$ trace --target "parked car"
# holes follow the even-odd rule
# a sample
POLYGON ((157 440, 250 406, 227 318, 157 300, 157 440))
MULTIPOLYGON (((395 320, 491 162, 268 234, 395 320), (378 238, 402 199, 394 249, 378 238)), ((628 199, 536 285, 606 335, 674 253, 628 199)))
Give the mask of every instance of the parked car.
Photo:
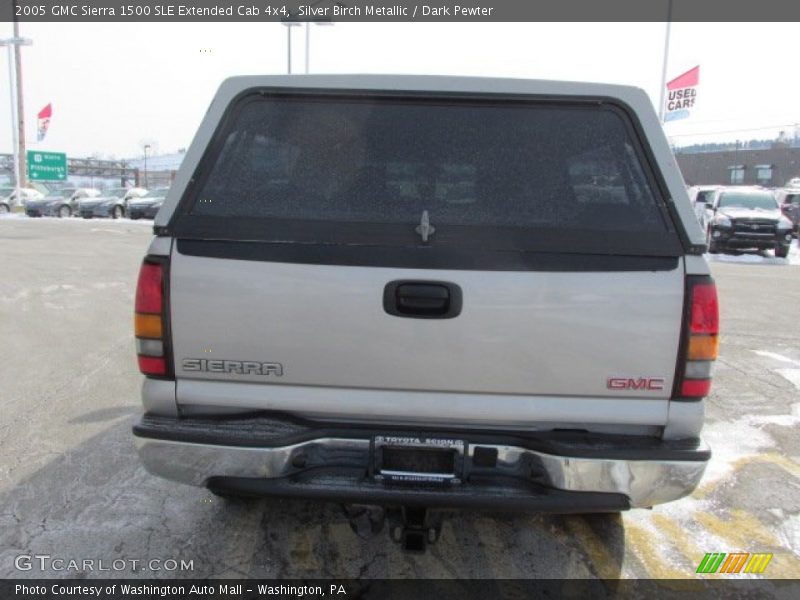
POLYGON ((699 436, 718 336, 717 291, 703 256, 705 243, 657 115, 645 91, 623 86, 484 78, 328 75, 236 77, 225 80, 209 108, 154 224, 155 235, 141 267, 135 298, 135 331, 144 413, 133 430, 141 460, 151 473, 223 495, 284 496, 389 507, 394 536, 409 549, 422 549, 439 535, 438 508, 570 513, 615 512, 673 501, 696 489, 711 453, 699 436))
POLYGON ((79 202, 79 212, 82 217, 87 219, 95 217, 118 219, 127 215, 129 202, 147 195, 147 190, 143 188, 129 188, 119 187, 104 191, 101 196, 81 199, 79 202))
POLYGON ((708 250, 711 254, 733 250, 739 251, 750 250, 774 250, 777 257, 787 257, 791 243, 793 223, 781 213, 775 195, 770 191, 762 188, 730 187, 717 190, 712 201, 708 206, 710 214, 708 221, 707 236, 708 250))
POLYGON ((44 197, 44 194, 33 188, 24 187, 20 189, 20 199, 18 200, 16 196, 16 191, 14 187, 9 186, 0 188, 0 214, 10 213, 12 207, 16 205, 23 205, 31 200, 36 200, 44 197))
POLYGON ((99 190, 92 188, 64 188, 44 198, 26 203, 25 212, 30 217, 53 216, 64 218, 78 214, 79 201, 84 198, 97 197, 102 194, 99 190))
POLYGON ((163 204, 169 190, 168 186, 151 190, 143 196, 129 202, 128 209, 129 215, 131 219, 148 218, 154 218, 163 204))
POLYGON ((719 185, 699 185, 697 186, 691 186, 688 190, 690 201, 701 228, 705 231, 708 225, 707 221, 708 215, 708 205, 712 203, 714 195, 718 190, 724 187, 719 185))
POLYGON ((794 234, 796 237, 800 236, 800 189, 780 189, 775 192, 777 201, 784 216, 792 222, 794 234))

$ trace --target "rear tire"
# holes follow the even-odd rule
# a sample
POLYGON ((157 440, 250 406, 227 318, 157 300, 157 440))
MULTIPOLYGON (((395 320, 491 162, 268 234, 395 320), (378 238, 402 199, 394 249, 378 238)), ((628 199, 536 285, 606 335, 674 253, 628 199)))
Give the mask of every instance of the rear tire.
POLYGON ((0 215, 10 213, 10 207, 8 204, 4 203, 0 203, 0 215))
POLYGON ((69 206, 63 205, 58 209, 57 214, 58 218, 67 218, 71 216, 71 210, 69 206))
POLYGON ((119 206, 114 206, 116 207, 113 207, 111 215, 112 219, 119 219, 124 217, 124 212, 123 208, 119 206))

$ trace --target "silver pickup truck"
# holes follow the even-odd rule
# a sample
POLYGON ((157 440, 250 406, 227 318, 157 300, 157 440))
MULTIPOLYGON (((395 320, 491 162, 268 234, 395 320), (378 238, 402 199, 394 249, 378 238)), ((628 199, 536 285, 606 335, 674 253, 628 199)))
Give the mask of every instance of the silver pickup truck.
POLYGON ((136 298, 135 331, 145 413, 133 428, 140 457, 150 473, 226 495, 279 496, 388 507, 401 520, 392 535, 411 549, 436 539, 435 509, 467 508, 560 513, 615 512, 677 500, 697 487, 711 453, 699 437, 718 343, 717 295, 704 258, 705 240, 651 102, 643 91, 623 86, 506 79, 367 75, 234 77, 221 84, 154 223, 155 237, 141 267, 136 298))

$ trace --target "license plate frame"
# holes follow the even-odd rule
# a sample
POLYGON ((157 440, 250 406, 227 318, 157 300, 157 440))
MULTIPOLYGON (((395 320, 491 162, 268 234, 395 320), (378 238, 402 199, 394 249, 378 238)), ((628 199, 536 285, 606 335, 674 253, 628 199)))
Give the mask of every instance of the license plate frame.
POLYGON ((377 435, 373 439, 373 476, 374 480, 408 484, 434 484, 441 485, 460 484, 463 480, 464 458, 467 446, 464 440, 445 438, 393 436, 377 435))

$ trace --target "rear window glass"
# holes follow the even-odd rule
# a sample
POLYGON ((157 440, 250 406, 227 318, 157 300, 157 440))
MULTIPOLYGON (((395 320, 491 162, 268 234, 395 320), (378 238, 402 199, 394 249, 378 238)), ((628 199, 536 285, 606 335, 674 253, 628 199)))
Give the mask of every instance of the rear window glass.
POLYGON ((189 211, 190 215, 355 224, 377 223, 415 228, 426 210, 431 227, 443 230, 450 226, 524 228, 618 232, 663 232, 669 229, 620 111, 609 108, 521 103, 514 104, 384 98, 363 99, 270 97, 244 102, 224 130, 189 211))

